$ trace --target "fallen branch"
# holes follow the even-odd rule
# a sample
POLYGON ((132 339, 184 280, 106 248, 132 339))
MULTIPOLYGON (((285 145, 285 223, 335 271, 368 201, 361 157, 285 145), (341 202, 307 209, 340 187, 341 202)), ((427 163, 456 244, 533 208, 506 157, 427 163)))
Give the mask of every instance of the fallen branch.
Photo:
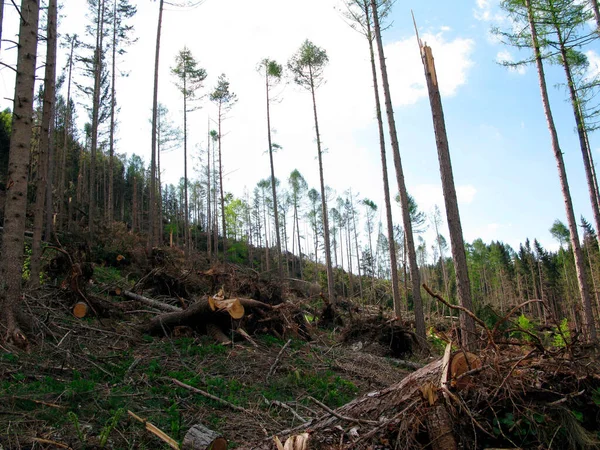
POLYGON ((308 395, 308 399, 312 401, 336 418, 349 422, 359 423, 373 425, 379 425, 380 422, 371 420, 354 418, 348 417, 340 414, 328 407, 324 404, 316 399, 308 395))
POLYGON ((265 397, 265 402, 268 404, 274 405, 282 408, 288 411, 297 419, 301 422, 307 424, 308 420, 299 415, 293 408, 286 404, 282 402, 276 400, 272 400, 269 402, 265 397))
POLYGON ((486 332, 488 336, 489 344, 493 346, 497 350, 497 346, 494 341, 492 332, 488 328, 485 323, 480 319, 471 311, 464 307, 457 305, 453 305, 448 302, 439 295, 434 292, 428 287, 426 283, 423 283, 422 285, 429 295, 436 299, 442 303, 449 308, 460 311, 466 314, 470 317, 482 327, 486 332))
POLYGON ((192 392, 199 394, 207 398, 211 399, 231 408, 238 411, 246 413, 250 413, 249 411, 242 407, 233 404, 225 400, 220 398, 200 389, 193 387, 182 382, 174 378, 171 378, 171 381, 177 385, 192 392))
POLYGON ((266 377, 267 381, 269 378, 273 373, 276 367, 279 362, 281 355, 291 342, 290 338, 286 343, 281 349, 277 356, 275 361, 270 368, 270 369, 266 377))
POLYGON ((181 308, 168 304, 146 297, 135 293, 130 291, 125 290, 121 292, 124 297, 139 301, 148 305, 165 311, 176 312, 181 311, 181 308))
POLYGON ((146 420, 141 418, 132 412, 133 411, 128 410, 128 414, 133 418, 139 422, 144 424, 147 431, 148 431, 166 443, 172 448, 176 450, 180 449, 178 442, 173 439, 157 427, 146 420))

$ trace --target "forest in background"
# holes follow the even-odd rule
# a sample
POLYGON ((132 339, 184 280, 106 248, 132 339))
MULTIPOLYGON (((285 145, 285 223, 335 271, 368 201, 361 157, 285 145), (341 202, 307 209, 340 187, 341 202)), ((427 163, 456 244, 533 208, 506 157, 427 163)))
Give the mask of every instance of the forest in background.
POLYGON ((599 36, 600 14, 596 0, 504 0, 500 4, 511 26, 492 31, 503 43, 531 53, 523 61, 505 61, 510 70, 529 63, 535 67, 567 218, 547 225, 559 248, 547 250, 534 238, 514 249, 502 242, 464 241, 434 51, 416 32, 432 115, 444 202, 429 215, 420 209, 405 180, 382 39, 393 0, 344 0, 341 15, 363 36, 370 58, 385 204, 379 205, 349 188, 338 194, 328 185, 322 159, 318 93, 327 77, 328 51, 307 39, 285 63, 266 58, 256 63, 264 81, 265 133, 270 166, 259 169, 268 175, 240 197, 230 193, 223 177, 224 125, 239 100, 225 73, 213 87, 205 87, 206 71, 186 46, 178 52, 170 73, 181 97, 184 123, 176 125, 160 101, 159 74, 163 0, 159 0, 153 98, 151 161, 120 152, 116 132, 118 125, 118 62, 135 38, 130 22, 137 9, 129 0, 89 0, 87 36, 60 35, 59 0, 22 0, 13 110, 0 113, 0 177, 3 226, 0 268, 0 385, 10 403, 2 412, 0 446, 21 448, 21 435, 33 446, 147 448, 157 438, 174 449, 228 448, 224 434, 236 437, 235 448, 285 448, 277 436, 288 437, 286 448, 370 448, 374 445, 449 450, 468 448, 598 447, 599 388, 596 329, 600 321, 600 197, 589 136, 597 128, 596 78, 590 78, 585 50, 599 36), (280 150, 271 125, 272 89, 287 78, 310 96, 319 184, 311 187, 300 172, 278 173, 272 154, 280 150), (564 69, 567 99, 572 110, 589 189, 593 218, 576 217, 545 77, 545 66, 552 63, 564 69), (189 163, 188 116, 203 100, 211 103, 218 114, 206 129, 207 145, 194 169, 189 163), (161 182, 161 165, 178 146, 184 148, 183 172, 178 186, 161 182), (58 49, 69 53, 66 68, 56 67, 58 49), (72 99, 75 88, 88 98, 82 106, 72 99), (46 48, 43 64, 35 58, 40 45, 46 48), (434 230, 434 242, 424 241, 425 229, 434 230), (152 424, 167 428, 174 438, 152 424))

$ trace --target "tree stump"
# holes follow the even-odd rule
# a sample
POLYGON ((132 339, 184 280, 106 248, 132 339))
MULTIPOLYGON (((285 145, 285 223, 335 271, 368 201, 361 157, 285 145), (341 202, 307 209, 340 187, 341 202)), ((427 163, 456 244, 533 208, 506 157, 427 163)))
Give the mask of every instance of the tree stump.
POLYGON ((227 440, 218 433, 207 428, 200 424, 197 424, 190 428, 183 439, 182 450, 226 450, 228 446, 227 440))

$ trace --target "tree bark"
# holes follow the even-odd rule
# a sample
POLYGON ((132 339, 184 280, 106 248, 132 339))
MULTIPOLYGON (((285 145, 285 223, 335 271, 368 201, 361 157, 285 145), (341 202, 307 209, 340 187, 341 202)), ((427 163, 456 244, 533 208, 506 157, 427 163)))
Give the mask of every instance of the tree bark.
POLYGON ((94 82, 93 95, 91 141, 89 183, 88 228, 90 233, 94 233, 96 214, 96 163, 99 117, 99 112, 101 91, 101 79, 103 66, 102 61, 104 30, 104 0, 98 0, 97 35, 96 46, 94 52, 94 82))
POLYGON ((226 450, 228 446, 227 440, 221 436, 222 435, 209 429, 200 424, 196 424, 187 431, 182 444, 182 450, 226 450))
POLYGON ((19 329, 16 317, 21 297, 21 282, 25 225, 27 201, 29 153, 32 133, 32 120, 38 33, 39 7, 39 0, 22 0, 16 77, 15 82, 14 105, 7 180, 7 192, 4 213, 4 230, 2 238, 2 257, 0 261, 0 278, 3 289, 0 290, 0 324, 3 331, 5 340, 26 345, 26 339, 19 329))
POLYGON ((189 224, 189 215, 188 192, 187 162, 187 95, 188 97, 187 88, 187 75, 184 71, 184 112, 183 110, 184 118, 184 217, 184 246, 186 254, 189 254, 190 247, 189 224))
POLYGON ((211 138, 210 131, 210 118, 208 119, 207 150, 207 226, 206 230, 207 238, 207 248, 208 258, 212 260, 212 245, 211 232, 212 228, 211 215, 211 171, 210 158, 211 160, 210 147, 211 138))
POLYGON ((385 98, 385 103, 388 120, 388 125, 393 153, 403 219, 403 224, 406 238, 412 285, 412 291, 415 313, 415 322, 416 334, 421 341, 420 344, 424 344, 426 338, 422 299, 420 288, 420 275, 418 269, 411 222, 410 217, 408 198, 400 155, 389 84, 380 27, 376 0, 371 0, 371 6, 373 14, 375 36, 378 46, 380 68, 382 75, 383 87, 385 98))
POLYGON ((3 15, 4 9, 4 0, 0 0, 0 47, 1 49, 2 35, 3 15))
POLYGON ((274 215, 276 232, 276 236, 278 271, 279 278, 282 279, 283 275, 282 266, 282 259, 281 244, 279 224, 278 210, 275 175, 274 170, 273 153, 271 133, 270 116, 269 82, 268 64, 265 64, 266 92, 267 119, 268 133, 268 141, 270 162, 271 178, 272 191, 274 208, 274 215))
POLYGON ((223 256, 223 261, 226 262, 226 241, 227 235, 225 215, 224 194, 223 181, 222 158, 222 149, 221 144, 222 138, 221 134, 222 112, 221 110, 222 106, 220 101, 219 105, 218 118, 218 153, 219 173, 220 195, 222 225, 223 256))
POLYGON ((324 234, 324 240, 328 289, 328 298, 330 303, 334 306, 336 301, 335 294, 334 282, 331 258, 330 237, 328 216, 327 203, 325 188, 322 159, 322 151, 317 112, 314 81, 313 80, 312 67, 309 67, 311 92, 313 104, 313 109, 317 144, 320 182, 320 186, 322 201, 322 207, 324 234))
POLYGON ((584 166, 592 210, 597 233, 597 240, 600 246, 600 211, 598 193, 596 188, 596 184, 592 170, 593 162, 592 156, 588 146, 587 132, 583 117, 582 117, 579 99, 575 87, 570 66, 567 55, 567 51, 562 32, 555 17, 554 24, 559 42, 562 65, 565 71, 573 111, 576 123, 579 141, 583 159, 584 166))
MULTIPOLYGON (((52 203, 53 173, 51 169, 53 165, 52 151, 54 140, 54 116, 55 94, 56 58, 57 5, 56 0, 49 0, 48 7, 47 38, 47 48, 44 81, 44 92, 38 164, 38 177, 36 189, 36 197, 32 249, 29 284, 33 289, 40 286, 41 257, 42 253, 41 243, 44 226, 44 216, 46 216, 46 229, 52 229, 52 203), (44 206, 49 214, 45 214, 44 206)), ((46 240, 50 236, 46 232, 46 240)))
POLYGON ((152 127, 151 173, 150 180, 150 218, 157 217, 156 224, 152 224, 152 218, 150 222, 149 237, 151 246, 158 244, 160 241, 159 236, 162 236, 162 204, 157 210, 157 206, 155 197, 156 193, 156 170, 157 144, 158 96, 159 62, 162 24, 164 0, 160 0, 159 5, 159 11, 155 51, 155 64, 154 75, 153 98, 152 127))
POLYGON ((379 92, 373 40, 369 10, 368 0, 363 0, 363 5, 367 27, 367 37, 369 44, 369 48, 374 91, 376 111, 378 125, 383 181, 383 185, 385 197, 386 220, 387 226, 390 264, 391 270, 392 288, 394 307, 394 311, 397 318, 401 318, 401 297, 399 287, 398 268, 396 254, 396 248, 394 236, 393 219, 391 207, 391 203, 387 163, 383 122, 379 92))
POLYGON ((75 43, 74 37, 71 37, 71 48, 68 61, 69 65, 68 73, 66 105, 64 122, 63 141, 61 156, 61 161, 59 177, 59 191, 61 199, 59 203, 59 226, 63 226, 65 203, 67 203, 67 218, 66 222, 68 227, 71 220, 69 212, 69 206, 71 202, 69 195, 65 200, 65 196, 68 190, 66 184, 66 175, 67 155, 69 148, 69 138, 70 118, 71 88, 72 74, 73 58, 75 43))
MULTIPOLYGON (((444 198, 451 243, 451 247, 455 268, 459 304, 468 310, 473 312, 473 308, 464 242, 451 161, 442 103, 439 88, 433 55, 430 47, 419 42, 427 83, 432 112, 433 123, 435 132, 444 198)), ((474 318, 461 311, 460 316, 461 340, 464 347, 471 350, 476 341, 474 318)))
POLYGON ((600 11, 599 6, 597 0, 590 0, 596 23, 596 27, 600 30, 600 11))
POLYGON ((583 317, 583 330, 585 338, 588 342, 594 342, 596 338, 596 333, 588 287, 586 280, 585 265, 579 239, 577 227, 562 153, 549 101, 542 58, 531 4, 531 0, 525 0, 532 39, 542 102, 551 138, 552 149, 556 160, 570 234, 571 245, 574 256, 578 285, 581 297, 583 317))

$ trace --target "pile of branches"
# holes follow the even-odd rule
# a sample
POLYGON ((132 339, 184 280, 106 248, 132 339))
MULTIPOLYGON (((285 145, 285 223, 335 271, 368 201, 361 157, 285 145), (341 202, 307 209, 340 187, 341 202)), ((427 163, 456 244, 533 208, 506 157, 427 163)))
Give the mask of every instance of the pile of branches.
POLYGON ((562 340, 549 345, 533 333, 523 329, 511 318, 523 305, 518 305, 491 329, 478 319, 482 338, 479 349, 471 353, 450 341, 443 357, 412 373, 400 382, 380 391, 370 393, 297 428, 278 433, 275 443, 264 444, 262 448, 279 447, 279 441, 287 437, 291 446, 300 439, 303 448, 339 449, 384 448, 451 450, 464 448, 600 448, 600 365, 597 360, 596 349, 571 339, 556 325, 562 340))

